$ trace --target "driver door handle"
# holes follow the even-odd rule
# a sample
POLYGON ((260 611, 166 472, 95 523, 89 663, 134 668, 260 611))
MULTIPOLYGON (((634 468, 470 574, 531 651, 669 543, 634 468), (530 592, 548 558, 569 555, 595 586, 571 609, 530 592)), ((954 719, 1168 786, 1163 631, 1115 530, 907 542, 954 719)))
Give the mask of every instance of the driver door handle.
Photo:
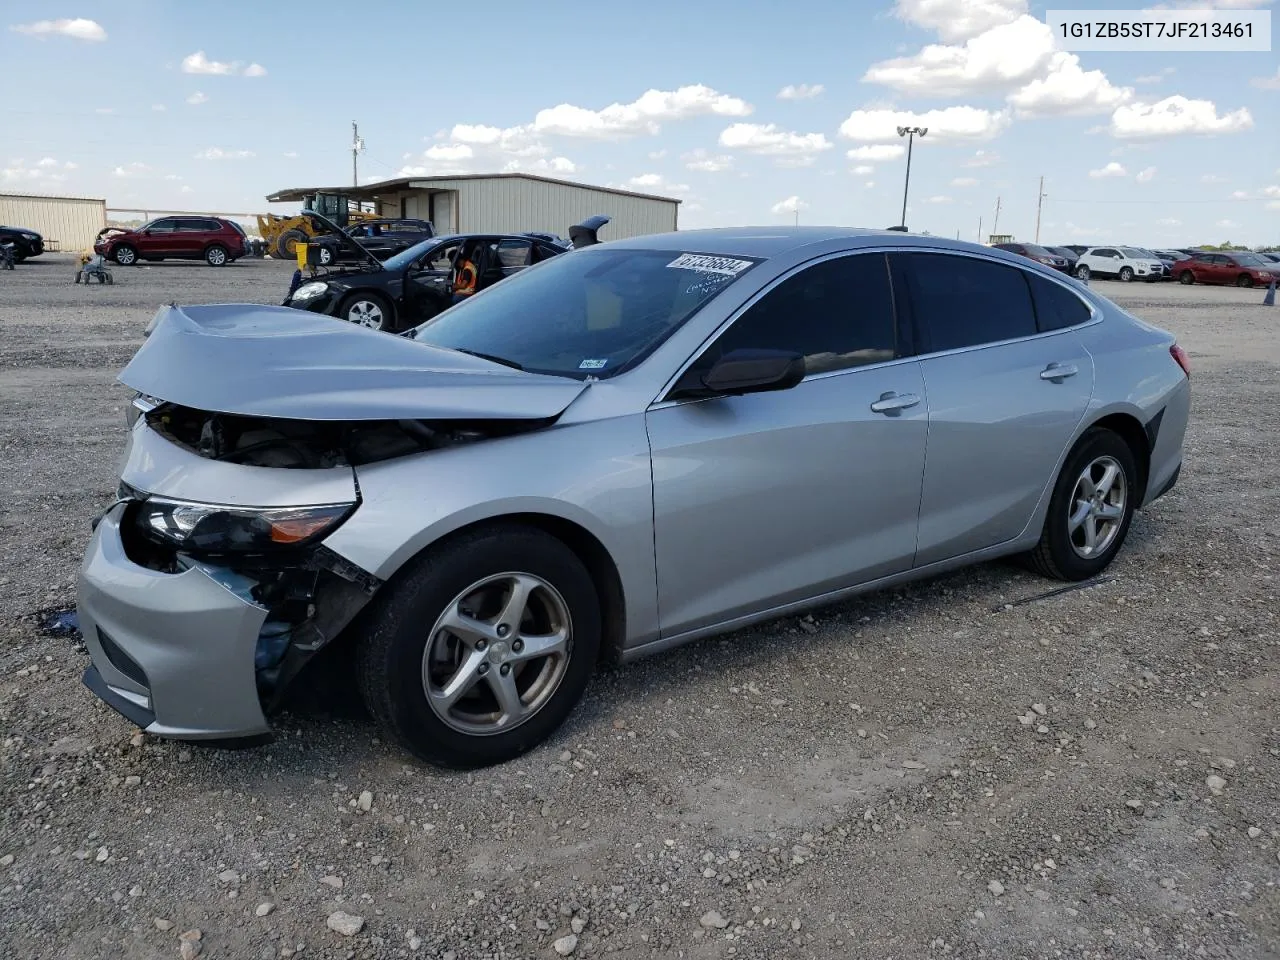
POLYGON ((900 411, 920 404, 920 396, 913 394, 899 394, 892 392, 886 392, 876 401, 869 404, 872 412, 894 415, 900 411))
POLYGON ((1059 382, 1078 373, 1078 368, 1073 364, 1062 364, 1054 362, 1048 365, 1040 374, 1041 380, 1055 381, 1059 382))

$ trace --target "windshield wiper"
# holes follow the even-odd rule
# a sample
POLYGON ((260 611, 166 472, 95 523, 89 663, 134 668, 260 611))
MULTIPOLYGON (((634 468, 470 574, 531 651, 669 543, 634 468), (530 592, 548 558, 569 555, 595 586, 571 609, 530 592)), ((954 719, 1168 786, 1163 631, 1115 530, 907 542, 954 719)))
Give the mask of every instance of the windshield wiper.
POLYGON ((515 361, 495 355, 463 348, 452 348, 459 352, 496 363, 522 371, 524 369, 522 365, 515 361))

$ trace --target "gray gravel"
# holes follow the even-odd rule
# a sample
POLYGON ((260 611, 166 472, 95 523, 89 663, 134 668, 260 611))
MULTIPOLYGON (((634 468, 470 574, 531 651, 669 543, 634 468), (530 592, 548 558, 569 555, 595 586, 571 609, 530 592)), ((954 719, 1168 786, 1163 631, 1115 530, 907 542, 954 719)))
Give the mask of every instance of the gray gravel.
POLYGON ((81 689, 84 649, 36 629, 37 611, 69 604, 89 519, 114 491, 126 392, 112 382, 160 302, 280 301, 290 268, 270 262, 118 269, 115 287, 73 286, 71 258, 52 255, 0 275, 0 471, 5 487, 0 535, 0 956, 28 958, 477 958, 1142 957, 1275 957, 1280 950, 1280 756, 1275 564, 1280 473, 1280 310, 1261 307, 1261 291, 1101 283, 1121 304, 1177 333, 1195 363, 1193 423, 1181 485, 1137 521, 1110 582, 1023 604, 1054 586, 1006 564, 988 565, 689 647, 595 679, 583 705, 554 740, 517 762, 467 776, 413 763, 340 698, 285 715, 273 745, 237 753, 148 739, 81 689))

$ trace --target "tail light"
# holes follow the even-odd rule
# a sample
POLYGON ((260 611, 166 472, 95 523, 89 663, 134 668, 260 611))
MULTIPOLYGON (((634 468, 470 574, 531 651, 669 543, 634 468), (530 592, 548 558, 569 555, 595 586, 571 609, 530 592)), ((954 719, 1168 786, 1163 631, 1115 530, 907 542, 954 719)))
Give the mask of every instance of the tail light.
POLYGON ((1185 350, 1175 343, 1170 348, 1170 354, 1184 372, 1188 378, 1192 375, 1188 356, 1185 350))

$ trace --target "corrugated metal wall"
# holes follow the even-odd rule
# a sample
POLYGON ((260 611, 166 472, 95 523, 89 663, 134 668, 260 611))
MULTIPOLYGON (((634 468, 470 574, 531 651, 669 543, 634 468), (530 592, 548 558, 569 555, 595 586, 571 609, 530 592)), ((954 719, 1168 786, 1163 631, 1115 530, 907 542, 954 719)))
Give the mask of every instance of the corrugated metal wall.
POLYGON ((105 200, 80 198, 9 194, 0 193, 0 224, 30 229, 42 235, 46 241, 56 241, 61 251, 78 251, 90 246, 98 233, 105 225, 105 200))
POLYGON ((613 219, 601 232, 602 241, 675 230, 678 205, 671 201, 618 194, 586 186, 568 185, 515 178, 433 180, 432 188, 457 191, 457 228, 459 232, 544 231, 567 237, 569 227, 592 215, 604 213, 613 219))

